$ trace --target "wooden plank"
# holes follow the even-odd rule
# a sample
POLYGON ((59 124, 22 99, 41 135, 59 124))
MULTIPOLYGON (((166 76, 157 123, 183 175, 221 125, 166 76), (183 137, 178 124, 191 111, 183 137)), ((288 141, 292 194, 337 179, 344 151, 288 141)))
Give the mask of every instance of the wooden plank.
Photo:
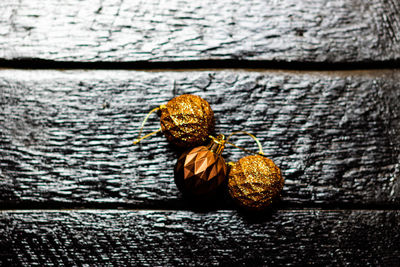
MULTIPOLYGON (((161 134, 143 142, 139 147, 132 145, 144 116, 151 109, 166 102, 175 95, 186 93, 197 94, 209 101, 216 115, 217 132, 228 134, 236 130, 246 130, 256 135, 264 146, 265 153, 281 167, 286 182, 283 192, 283 205, 335 206, 339 205, 398 205, 400 201, 400 106, 399 71, 314 73, 285 72, 219 71, 168 71, 164 72, 112 71, 0 70, 0 203, 5 207, 9 205, 26 205, 33 209, 39 204, 64 206, 97 205, 164 208, 192 207, 181 199, 173 180, 173 168, 179 152, 169 145, 161 134)), ((227 160, 235 161, 246 154, 229 146, 223 153, 227 160)), ((256 150, 254 142, 245 135, 232 139, 237 145, 256 150)), ((155 130, 160 126, 155 114, 149 122, 146 131, 155 130)), ((223 198, 219 205, 226 207, 227 200, 223 198)))
POLYGON ((171 61, 216 60, 256 60, 298 62, 362 62, 400 60, 400 2, 395 0, 359 0, 337 1, 315 0, 300 1, 295 0, 269 1, 260 0, 244 1, 229 0, 219 1, 160 0, 130 1, 109 0, 101 1, 96 0, 88 1, 70 0, 61 2, 34 0, 3 0, 0 5, 0 58, 5 60, 26 58, 62 61, 99 62, 171 61))
POLYGON ((370 211, 366 210, 352 211, 287 210, 250 218, 233 211, 224 211, 208 213, 196 213, 188 211, 89 211, 8 211, 0 213, 0 263, 19 265, 62 265, 103 264, 124 265, 129 264, 151 266, 204 265, 208 266, 221 264, 278 265, 290 264, 295 265, 351 265, 398 266, 400 262, 400 211, 370 211))

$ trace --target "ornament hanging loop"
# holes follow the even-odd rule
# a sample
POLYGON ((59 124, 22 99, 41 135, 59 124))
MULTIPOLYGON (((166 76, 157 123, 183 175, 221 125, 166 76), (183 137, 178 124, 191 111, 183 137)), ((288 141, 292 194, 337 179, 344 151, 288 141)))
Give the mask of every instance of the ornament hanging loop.
POLYGON ((142 137, 141 136, 141 135, 143 131, 144 126, 148 119, 151 114, 164 108, 165 108, 165 105, 162 105, 153 109, 147 114, 140 127, 140 129, 139 134, 137 138, 133 143, 135 145, 139 143, 141 141, 161 131, 161 128, 146 135, 142 137))
POLYGON ((237 132, 232 132, 226 139, 226 143, 230 144, 231 145, 248 153, 253 154, 258 154, 264 156, 264 155, 261 143, 259 141, 254 135, 245 131, 235 131, 237 132), (257 153, 246 149, 238 146, 228 141, 234 134, 244 134, 248 135, 257 143, 259 150, 259 152, 257 153))

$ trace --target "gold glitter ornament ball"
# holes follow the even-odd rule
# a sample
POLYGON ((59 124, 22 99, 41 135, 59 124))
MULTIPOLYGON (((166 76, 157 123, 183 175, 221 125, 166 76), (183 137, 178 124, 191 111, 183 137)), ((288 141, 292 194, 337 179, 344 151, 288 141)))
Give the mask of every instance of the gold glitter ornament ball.
POLYGON ((238 204, 246 208, 259 210, 265 208, 272 203, 273 199, 278 196, 283 187, 284 181, 279 168, 275 165, 273 161, 265 157, 258 155, 252 155, 242 158, 232 166, 229 174, 228 189, 231 196, 238 204))
POLYGON ((209 135, 213 132, 215 123, 214 114, 208 102, 198 96, 187 94, 176 97, 170 100, 166 105, 161 107, 161 128, 168 141, 179 147, 191 147, 202 144, 207 140, 209 135))

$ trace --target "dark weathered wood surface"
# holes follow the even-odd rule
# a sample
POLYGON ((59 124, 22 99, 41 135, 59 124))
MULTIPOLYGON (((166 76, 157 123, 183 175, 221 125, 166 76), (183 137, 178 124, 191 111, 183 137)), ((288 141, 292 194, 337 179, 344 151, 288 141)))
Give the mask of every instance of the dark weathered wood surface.
POLYGON ((192 266, 205 265, 245 264, 256 266, 289 264, 294 265, 309 265, 364 266, 369 264, 376 266, 398 266, 400 262, 400 211, 347 211, 285 210, 255 219, 241 215, 234 211, 221 211, 213 213, 197 213, 181 211, 31 211, 8 211, 0 213, 0 264, 6 265, 10 263, 28 265, 60 265, 103 264, 124 265, 128 264, 152 266, 188 265, 192 266))
POLYGON ((354 0, 340 1, 318 0, 285 0, 281 1, 269 0, 238 1, 234 0, 209 1, 170 0, 122 1, 118 0, 102 1, 93 0, 89 1, 70 0, 66 1, 15 0, 3 0, 0 4, 0 59, 33 58, 60 61, 86 61, 90 62, 107 61, 174 61, 224 59, 233 59, 312 62, 364 62, 394 60, 400 60, 400 3, 395 0, 354 0))
MULTIPOLYGON (((132 145, 144 116, 150 109, 164 103, 175 95, 185 93, 198 94, 209 101, 216 115, 218 132, 228 133, 234 130, 246 130, 256 135, 264 146, 265 151, 281 168, 286 181, 281 199, 285 205, 330 205, 400 205, 400 135, 399 71, 314 73, 230 71, 145 72, 129 71, 93 71, 1 70, 0 75, 0 162, 0 205, 25 204, 34 208, 39 202, 50 207, 54 202, 66 207, 95 204, 158 208, 189 207, 182 199, 173 181, 173 169, 177 154, 161 134, 145 141, 139 146, 132 145)), ((254 142, 246 136, 239 136, 231 141, 246 148, 257 150, 254 142)), ((228 160, 237 160, 245 154, 229 146, 223 153, 228 160)), ((152 131, 160 126, 155 115, 147 124, 146 131, 152 131)))
MULTIPOLYGON (((396 0, 348 0, 344 1, 312 0, 193 1, 183 0, 159 1, 79 0, 53 1, 25 0, 2 0, 0 4, 0 67, 73 69, 77 70, 28 70, 0 69, 0 265, 138 265, 155 266, 200 265, 318 265, 357 265, 400 266, 400 70, 356 71, 356 68, 394 68, 400 66, 400 2, 396 0), (173 181, 173 166, 179 153, 160 134, 136 147, 132 145, 143 117, 151 109, 182 93, 198 94, 209 101, 217 117, 217 131, 226 134, 235 130, 247 130, 259 137, 266 153, 281 167, 286 181, 280 202, 264 213, 245 213, 235 210, 228 196, 223 192, 209 203, 200 205, 182 199, 173 181), (350 69, 346 72, 292 72, 266 71, 265 68, 308 69, 350 69), (110 69, 151 69, 155 72, 110 69), (229 70, 225 68, 249 68, 245 70, 229 70), (84 70, 76 68, 103 69, 109 70, 84 70), (168 67, 183 70, 165 71, 168 67)), ((246 136, 237 136, 232 142, 256 151, 255 143, 246 136)), ((245 154, 229 146, 223 154, 229 160, 236 160, 245 154)), ((147 124, 146 133, 160 127, 155 116, 147 124)))

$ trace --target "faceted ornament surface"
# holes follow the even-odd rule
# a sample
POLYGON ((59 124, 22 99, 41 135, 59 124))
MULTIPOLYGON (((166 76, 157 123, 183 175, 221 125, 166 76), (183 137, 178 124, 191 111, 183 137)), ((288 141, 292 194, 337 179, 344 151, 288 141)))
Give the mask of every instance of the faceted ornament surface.
POLYGON ((227 175, 227 169, 225 161, 221 156, 211 151, 206 146, 200 146, 182 154, 178 160, 175 167, 175 181, 179 190, 183 193, 192 196, 200 196, 213 193, 225 179, 227 175))
POLYGON ((236 202, 242 206, 249 209, 261 209, 265 208, 272 203, 273 199, 278 196, 284 185, 284 181, 279 168, 275 165, 273 161, 265 157, 258 155, 253 155, 242 158, 232 166, 229 174, 228 187, 229 193, 236 202))
POLYGON ((161 111, 161 128, 168 141, 179 147, 191 147, 202 144, 207 140, 209 135, 214 131, 214 114, 208 102, 200 97, 198 96, 185 94, 174 98, 169 101, 161 111))

